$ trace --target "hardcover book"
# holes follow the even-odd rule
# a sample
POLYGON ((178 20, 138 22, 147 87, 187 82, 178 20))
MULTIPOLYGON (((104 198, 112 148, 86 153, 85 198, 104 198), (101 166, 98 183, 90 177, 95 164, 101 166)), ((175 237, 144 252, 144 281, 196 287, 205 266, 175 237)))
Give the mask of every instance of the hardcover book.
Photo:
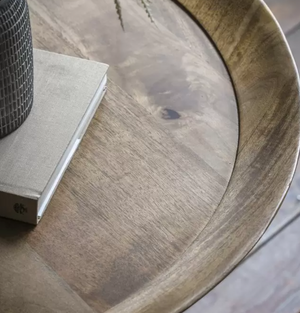
POLYGON ((24 124, 12 134, 0 140, 0 216, 33 224, 38 224, 42 217, 56 189, 104 95, 106 88, 108 65, 96 62, 57 54, 39 50, 34 50, 34 103, 32 111, 24 124))

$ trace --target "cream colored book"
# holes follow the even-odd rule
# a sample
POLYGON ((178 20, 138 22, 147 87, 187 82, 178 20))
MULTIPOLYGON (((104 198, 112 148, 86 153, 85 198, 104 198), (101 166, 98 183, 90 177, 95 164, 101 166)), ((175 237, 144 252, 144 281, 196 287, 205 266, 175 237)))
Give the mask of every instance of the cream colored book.
POLYGON ((56 189, 104 95, 106 88, 108 66, 104 64, 38 50, 34 50, 35 79, 34 104, 31 114, 22 126, 12 134, 0 140, 0 216, 38 225, 56 189))

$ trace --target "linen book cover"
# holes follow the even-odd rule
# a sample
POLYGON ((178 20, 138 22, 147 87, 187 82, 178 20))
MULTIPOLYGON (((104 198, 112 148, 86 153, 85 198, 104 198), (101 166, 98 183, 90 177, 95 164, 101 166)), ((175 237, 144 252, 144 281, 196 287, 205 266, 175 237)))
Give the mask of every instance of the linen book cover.
POLYGON ((84 134, 105 92, 108 66, 101 63, 57 54, 34 49, 34 105, 28 119, 20 128, 10 135, 0 140, 0 216, 22 221, 33 224, 37 224, 45 211, 49 202, 84 134))

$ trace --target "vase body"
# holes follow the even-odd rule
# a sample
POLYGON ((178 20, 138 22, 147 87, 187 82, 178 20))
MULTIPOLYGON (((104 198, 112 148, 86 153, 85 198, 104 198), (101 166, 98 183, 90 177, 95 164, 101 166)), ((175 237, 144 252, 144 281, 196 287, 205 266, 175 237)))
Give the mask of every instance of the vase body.
POLYGON ((0 0, 0 138, 5 137, 21 126, 28 116, 31 110, 33 103, 33 55, 32 38, 29 13, 28 5, 26 0, 0 0))

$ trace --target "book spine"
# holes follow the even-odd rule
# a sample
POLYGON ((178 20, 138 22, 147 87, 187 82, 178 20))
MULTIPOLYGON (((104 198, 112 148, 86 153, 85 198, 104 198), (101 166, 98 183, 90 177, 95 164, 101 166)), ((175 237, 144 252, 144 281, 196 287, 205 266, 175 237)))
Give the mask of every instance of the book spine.
POLYGON ((32 199, 12 194, 0 191, 0 216, 3 217, 36 225, 38 222, 37 211, 38 213, 38 202, 36 199, 32 199))

